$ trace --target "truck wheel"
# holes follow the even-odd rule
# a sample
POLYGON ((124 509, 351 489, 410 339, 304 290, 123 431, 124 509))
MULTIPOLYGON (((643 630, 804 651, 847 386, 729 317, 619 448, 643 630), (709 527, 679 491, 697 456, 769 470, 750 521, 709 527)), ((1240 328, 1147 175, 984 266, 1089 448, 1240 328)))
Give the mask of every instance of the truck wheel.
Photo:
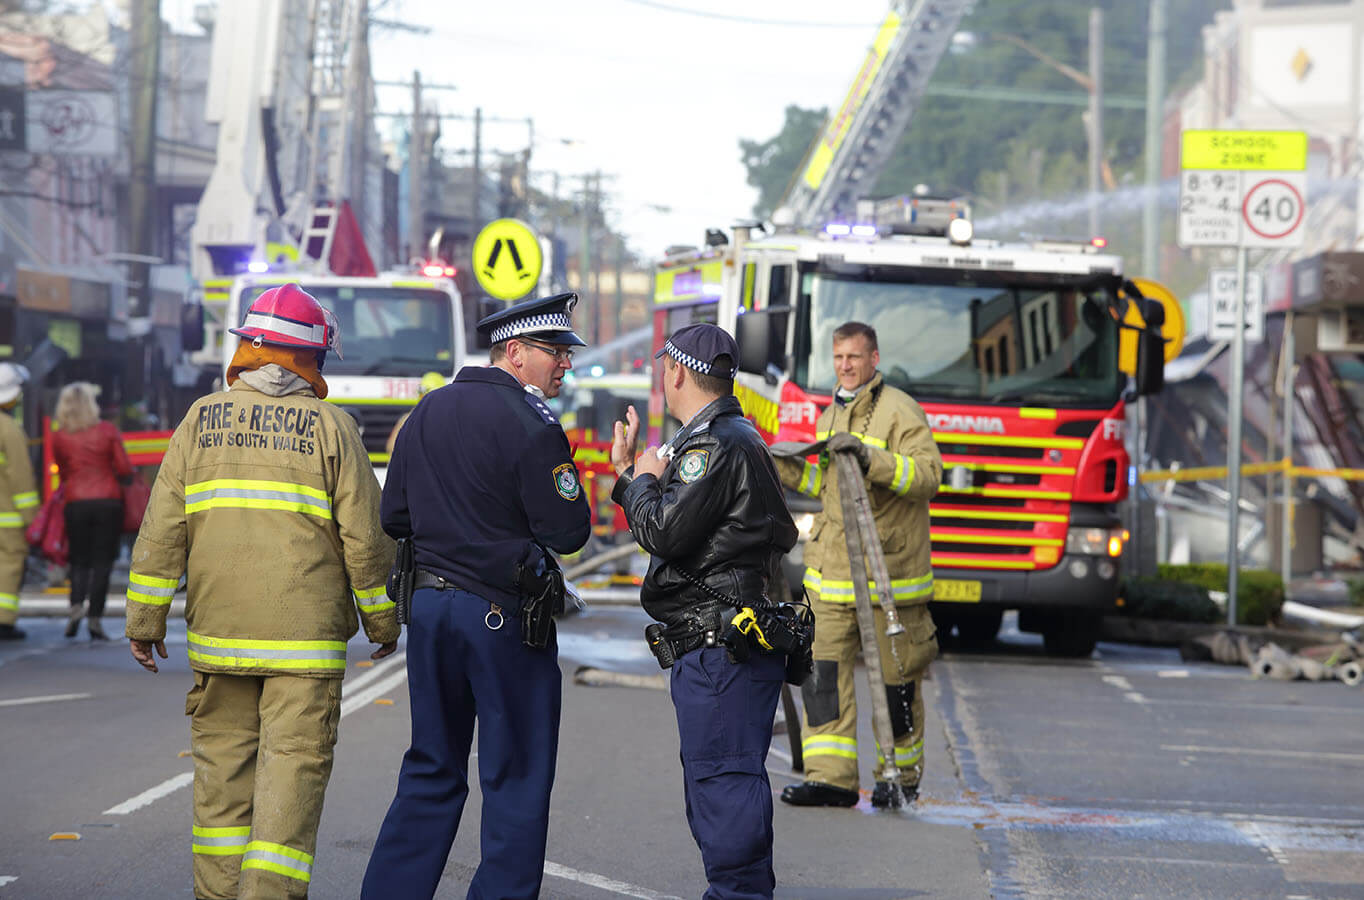
POLYGON ((995 641, 1002 624, 1003 608, 987 608, 978 610, 960 611, 956 623, 961 642, 964 646, 977 647, 987 646, 995 641))
POLYGON ((1055 624, 1043 631, 1043 639, 1044 647, 1048 655, 1069 658, 1088 658, 1097 644, 1099 625, 1097 620, 1082 619, 1055 624))
POLYGON ((928 603, 930 613, 940 641, 949 637, 958 621, 957 611, 949 605, 933 602, 928 603))

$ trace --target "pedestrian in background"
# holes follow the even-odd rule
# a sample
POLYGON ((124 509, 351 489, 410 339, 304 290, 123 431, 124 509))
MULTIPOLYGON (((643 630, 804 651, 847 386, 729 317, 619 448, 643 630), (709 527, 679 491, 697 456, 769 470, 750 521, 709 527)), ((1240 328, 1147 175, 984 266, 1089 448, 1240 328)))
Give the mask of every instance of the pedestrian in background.
POLYGON ((70 609, 65 637, 76 637, 82 617, 86 617, 89 634, 92 640, 107 640, 101 623, 112 567, 118 554, 123 524, 123 487, 132 477, 132 468, 125 451, 122 434, 113 423, 101 421, 97 401, 99 386, 77 381, 61 389, 55 413, 56 432, 53 437, 53 453, 65 494, 64 517, 69 550, 70 609))
POLYGON ((786 675, 786 656, 756 651, 742 662, 719 639, 742 607, 770 608, 769 578, 798 537, 767 447, 733 395, 733 379, 739 356, 733 337, 712 324, 696 324, 675 331, 658 355, 667 354, 662 378, 666 407, 683 425, 663 448, 649 448, 632 461, 640 421, 633 407, 627 409, 628 425, 615 423, 611 459, 619 477, 612 492, 640 546, 652 554, 640 595, 645 612, 666 626, 660 638, 669 645, 660 663, 671 661, 671 694, 678 723, 687 817, 710 883, 705 898, 771 898, 774 893, 772 795, 765 767, 781 685, 786 675))
MULTIPOLYGON (((878 758, 893 751, 901 795, 914 799, 923 773, 924 706, 920 688, 926 668, 937 654, 936 632, 927 607, 933 593, 928 504, 941 482, 942 460, 922 407, 906 394, 886 384, 877 369, 879 353, 875 329, 860 322, 846 322, 833 331, 832 350, 837 385, 832 403, 820 415, 815 429, 831 453, 847 448, 856 453, 891 582, 891 592, 904 633, 888 638, 880 604, 872 607, 895 747, 877 749, 878 758)), ((837 473, 831 462, 786 458, 776 460, 785 486, 822 501, 805 554, 804 583, 815 608, 814 670, 802 686, 804 721, 802 748, 807 780, 784 788, 780 799, 793 806, 855 806, 859 797, 857 722, 853 672, 861 645, 837 473)), ((877 780, 870 800, 875 808, 892 806, 896 785, 877 780)))
POLYGON ((567 293, 517 304, 480 321, 476 327, 491 343, 489 367, 464 366, 451 384, 423 397, 398 435, 383 489, 383 525, 390 537, 413 540, 416 569, 407 638, 407 660, 411 715, 411 744, 402 761, 396 793, 372 851, 361 890, 363 900, 430 900, 439 885, 468 795, 468 761, 477 719, 479 776, 482 792, 480 858, 467 897, 530 900, 540 894, 561 713, 562 679, 550 614, 563 602, 563 581, 551 554, 577 552, 590 537, 590 512, 564 432, 544 401, 557 395, 581 340, 573 331, 570 317, 578 295, 567 293))
POLYGON ((25 433, 12 414, 20 399, 23 385, 29 378, 28 370, 21 365, 0 362, 0 408, 5 414, 0 414, 0 640, 17 640, 25 638, 25 632, 16 626, 20 593, 28 550, 24 529, 35 518, 38 507, 38 496, 25 433))
POLYGON ((229 331, 241 338, 225 376, 229 389, 196 400, 172 436, 133 549, 127 609, 131 653, 141 666, 156 673, 154 651, 164 659, 167 613, 182 575, 186 578, 187 646, 194 683, 186 701, 194 763, 192 847, 196 898, 305 898, 313 872, 317 832, 337 738, 348 639, 357 631, 357 608, 376 660, 394 652, 400 631, 393 603, 383 596, 395 549, 378 524, 379 487, 353 418, 325 399, 329 389, 321 373, 328 351, 339 348, 334 317, 294 283, 264 291, 251 305, 242 326, 229 331))

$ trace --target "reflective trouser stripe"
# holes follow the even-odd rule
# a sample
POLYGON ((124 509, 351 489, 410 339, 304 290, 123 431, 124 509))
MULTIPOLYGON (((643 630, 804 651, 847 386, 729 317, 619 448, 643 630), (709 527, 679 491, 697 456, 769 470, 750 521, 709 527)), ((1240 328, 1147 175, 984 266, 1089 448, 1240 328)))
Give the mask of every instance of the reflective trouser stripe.
MULTIPOLYGON (((834 603, 855 603, 854 585, 852 581, 825 580, 817 569, 807 568, 802 582, 806 588, 819 594, 821 599, 834 603)), ((925 596, 931 596, 933 589, 931 573, 927 575, 908 579, 892 579, 891 586, 892 600, 897 603, 925 596)), ((868 591, 874 595, 877 589, 875 581, 869 582, 868 591)))
POLYGON ((386 598, 386 587, 382 586, 371 589, 353 591, 358 607, 362 612, 369 613, 379 612, 394 607, 394 603, 386 598), (376 598, 385 598, 377 602, 369 603, 364 602, 376 598))
POLYGON ((272 668, 311 669, 315 668, 344 669, 346 664, 346 642, 328 640, 298 641, 231 639, 208 637, 188 631, 188 658, 194 661, 231 668, 254 669, 265 667, 272 668))
POLYGON ((21 510, 38 506, 38 496, 36 491, 23 492, 12 495, 13 504, 16 508, 21 510))
POLYGON ((155 606, 169 606, 179 583, 179 579, 162 578, 130 572, 128 588, 126 594, 128 600, 155 606))
MULTIPOLYGON (((909 747, 904 748, 896 746, 895 751, 895 765, 900 768, 911 766, 920 761, 923 755, 923 743, 922 739, 909 747)), ((878 746, 877 760, 878 764, 884 764, 885 757, 878 746)))
POLYGON ((822 471, 818 465, 805 462, 802 475, 797 487, 798 492, 811 497, 815 497, 819 495, 822 484, 822 471))
POLYGON ((185 491, 185 511, 187 515, 215 508, 237 508, 291 511, 332 519, 331 501, 325 491, 303 485, 281 482, 241 479, 216 479, 187 485, 185 491))
POLYGON ((248 843, 250 826, 215 827, 205 827, 194 825, 192 829, 192 852, 198 854, 219 856, 240 855, 245 851, 248 843))
POLYGON ((19 598, 17 594, 0 593, 0 609, 13 610, 17 611, 19 603, 19 598))
POLYGON ((903 495, 907 493, 913 482, 915 471, 915 464, 912 458, 898 454, 894 454, 895 464, 895 470, 891 486, 892 490, 898 494, 903 495))
POLYGON ((801 744, 804 757, 821 756, 832 756, 857 760, 857 742, 855 738, 848 738, 835 735, 815 735, 804 739, 801 744))
POLYGON ((241 867, 243 869, 261 869, 306 882, 310 881, 312 870, 313 856, 280 844, 256 840, 247 844, 241 867))
POLYGON ((0 512, 0 528, 18 528, 23 527, 23 521, 21 515, 16 512, 0 512))

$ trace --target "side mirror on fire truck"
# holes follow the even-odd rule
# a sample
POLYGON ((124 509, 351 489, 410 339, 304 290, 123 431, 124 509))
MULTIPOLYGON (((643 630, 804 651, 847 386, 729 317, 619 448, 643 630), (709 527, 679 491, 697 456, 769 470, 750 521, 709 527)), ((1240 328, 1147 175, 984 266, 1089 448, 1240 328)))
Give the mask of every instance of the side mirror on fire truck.
POLYGON ((762 310, 748 311, 736 319, 736 341, 740 351, 739 371, 763 376, 769 384, 776 384, 779 374, 785 371, 785 336, 789 307, 772 307, 762 310))
POLYGON ((204 310, 201 302, 195 300, 186 302, 181 306, 180 327, 181 350, 188 352, 194 352, 202 350, 204 345, 204 310))
POLYGON ((1141 311, 1146 325, 1138 334, 1136 370, 1136 388, 1139 395, 1148 395, 1162 392, 1164 384, 1165 342, 1161 328, 1165 319, 1164 307, 1158 301, 1143 299, 1141 311))

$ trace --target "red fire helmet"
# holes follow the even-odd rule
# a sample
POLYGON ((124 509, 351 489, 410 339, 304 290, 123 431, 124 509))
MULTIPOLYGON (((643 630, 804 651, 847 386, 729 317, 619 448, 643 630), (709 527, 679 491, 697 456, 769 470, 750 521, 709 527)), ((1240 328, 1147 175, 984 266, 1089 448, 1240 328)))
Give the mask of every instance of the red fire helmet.
POLYGON ((338 337, 335 319, 320 304, 316 299, 294 283, 287 283, 265 291, 251 304, 240 327, 229 329, 232 334, 266 343, 289 347, 328 350, 337 348, 338 337))

